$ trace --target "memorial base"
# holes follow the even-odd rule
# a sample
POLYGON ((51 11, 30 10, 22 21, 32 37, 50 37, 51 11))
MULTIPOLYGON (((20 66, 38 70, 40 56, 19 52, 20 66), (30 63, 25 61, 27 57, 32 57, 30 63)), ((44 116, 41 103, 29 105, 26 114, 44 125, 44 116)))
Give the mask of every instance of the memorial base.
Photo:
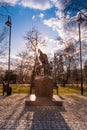
POLYGON ((61 98, 57 95, 53 95, 53 97, 52 98, 46 97, 37 97, 33 94, 31 94, 25 101, 25 105, 28 106, 62 106, 63 104, 63 102, 61 98))

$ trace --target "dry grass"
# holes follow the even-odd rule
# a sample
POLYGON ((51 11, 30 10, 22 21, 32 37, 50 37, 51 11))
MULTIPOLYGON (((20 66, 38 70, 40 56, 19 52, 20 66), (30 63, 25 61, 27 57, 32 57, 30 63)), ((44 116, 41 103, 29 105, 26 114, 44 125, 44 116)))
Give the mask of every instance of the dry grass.
MULTIPOLYGON (((81 92, 80 87, 71 86, 67 85, 69 86, 63 87, 59 86, 58 93, 59 91, 59 95, 70 94, 80 94, 81 92)), ((12 88, 12 93, 15 94, 15 93, 19 94, 23 94, 24 93, 29 94, 30 90, 30 85, 28 84, 20 84, 16 85, 14 84, 9 86, 13 87, 12 88)), ((87 97, 87 86, 85 86, 84 89, 84 95, 86 95, 87 97)), ((0 85, 0 96, 2 93, 2 85, 0 85)), ((56 94, 56 90, 54 88, 53 93, 56 94)), ((33 92, 34 94, 34 91, 33 92)))

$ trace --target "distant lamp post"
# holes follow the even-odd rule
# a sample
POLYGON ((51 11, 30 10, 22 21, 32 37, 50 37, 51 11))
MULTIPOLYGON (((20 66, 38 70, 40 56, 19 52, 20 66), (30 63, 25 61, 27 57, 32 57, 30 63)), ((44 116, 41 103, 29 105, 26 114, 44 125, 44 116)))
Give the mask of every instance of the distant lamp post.
POLYGON ((81 77, 81 95, 83 95, 83 78, 82 65, 82 50, 81 37, 81 31, 80 27, 81 23, 85 20, 81 17, 81 13, 79 13, 77 22, 78 22, 79 35, 79 39, 80 47, 80 65, 81 77))
POLYGON ((9 46, 8 59, 8 85, 10 81, 10 59, 11 47, 11 24, 12 26, 11 20, 11 16, 8 16, 8 20, 4 23, 9 27, 9 46))

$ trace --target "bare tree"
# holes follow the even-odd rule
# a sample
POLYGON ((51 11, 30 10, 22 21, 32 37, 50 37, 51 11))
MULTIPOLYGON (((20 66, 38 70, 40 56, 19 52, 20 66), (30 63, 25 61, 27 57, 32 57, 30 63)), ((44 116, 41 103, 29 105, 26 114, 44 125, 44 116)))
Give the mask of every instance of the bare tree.
POLYGON ((27 33, 25 37, 24 38, 27 42, 25 48, 25 50, 21 52, 17 55, 18 57, 18 61, 16 62, 17 64, 16 63, 17 68, 16 69, 19 73, 19 81, 23 81, 23 83, 25 79, 25 81, 29 80, 30 76, 31 75, 32 75, 31 78, 31 80, 34 80, 35 74, 35 69, 37 60, 38 52, 39 47, 41 47, 45 45, 45 41, 41 36, 39 32, 34 28, 32 28, 32 30, 28 32, 27 33))
POLYGON ((26 50, 24 50, 19 53, 18 54, 17 56, 18 58, 15 65, 16 66, 16 70, 18 74, 18 81, 25 82, 27 81, 28 82, 30 81, 30 77, 31 77, 31 81, 33 81, 35 76, 35 70, 37 59, 38 53, 38 49, 43 46, 45 46, 45 41, 42 37, 40 33, 39 33, 37 29, 33 28, 31 28, 33 29, 26 33, 26 35, 24 37, 25 41, 26 39, 25 49, 26 50))
POLYGON ((20 83, 29 82, 30 81, 30 77, 32 68, 33 60, 32 62, 32 57, 28 55, 30 54, 25 50, 21 52, 16 56, 18 57, 15 63, 17 64, 15 64, 16 68, 17 69, 15 69, 18 76, 17 81, 20 83))
MULTIPOLYGON (((72 82, 71 79, 71 73, 74 68, 75 64, 76 66, 78 62, 79 63, 78 60, 79 62, 79 57, 77 49, 76 42, 75 43, 73 39, 71 39, 69 40, 65 43, 65 47, 63 51, 62 50, 62 54, 61 52, 57 53, 57 57, 56 62, 57 60, 56 65, 56 69, 57 77, 61 82, 63 85, 64 87, 66 83, 68 83, 72 82)), ((79 66, 79 64, 77 65, 79 66)))
POLYGON ((65 77, 63 77, 64 75, 63 76, 64 72, 64 66, 63 55, 58 54, 54 54, 54 74, 53 75, 55 82, 61 83, 63 78, 65 77))
POLYGON ((64 50, 65 55, 64 56, 65 62, 64 60, 64 65, 66 73, 66 77, 64 81, 64 85, 65 84, 72 81, 70 81, 71 76, 71 72, 74 68, 74 67, 76 64, 79 58, 77 54, 78 53, 75 46, 77 46, 75 45, 77 44, 72 42, 74 41, 70 40, 65 44, 67 44, 66 48, 64 50))
POLYGON ((73 11, 74 14, 78 12, 80 12, 87 17, 82 10, 86 10, 87 12, 87 0, 81 0, 83 1, 79 0, 67 0, 67 4, 65 4, 64 12, 67 16, 68 12, 72 13, 73 11))
POLYGON ((84 79, 86 85, 87 83, 87 59, 84 64, 84 79))
POLYGON ((6 42, 4 41, 6 37, 7 33, 7 32, 6 28, 3 28, 2 32, 0 34, 0 57, 4 55, 7 47, 6 42))
POLYGON ((38 50, 39 48, 46 45, 46 43, 44 39, 43 39, 41 35, 38 31, 37 29, 33 28, 32 29, 32 30, 28 32, 27 33, 25 37, 24 37, 27 42, 26 45, 26 47, 29 53, 29 55, 32 55, 33 63, 34 61, 32 73, 31 79, 32 78, 31 80, 34 80, 35 74, 36 60, 37 62, 38 50))
POLYGON ((34 58, 37 52, 37 50, 38 48, 43 46, 44 44, 45 46, 45 41, 41 36, 41 35, 38 31, 37 29, 33 28, 31 28, 33 29, 26 33, 26 35, 24 37, 24 39, 28 42, 26 43, 26 47, 30 52, 32 56, 32 52, 34 56, 34 58))
MULTIPOLYGON (((7 46, 6 43, 5 39, 7 35, 7 29, 5 27, 1 27, 0 25, 0 58, 5 54, 7 46), (2 29, 1 30, 1 28, 2 28, 2 29)), ((0 3, 0 20, 4 18, 4 17, 8 17, 6 15, 2 13, 4 9, 5 10, 6 10, 7 13, 8 11, 6 7, 7 3, 2 1, 0 3)))

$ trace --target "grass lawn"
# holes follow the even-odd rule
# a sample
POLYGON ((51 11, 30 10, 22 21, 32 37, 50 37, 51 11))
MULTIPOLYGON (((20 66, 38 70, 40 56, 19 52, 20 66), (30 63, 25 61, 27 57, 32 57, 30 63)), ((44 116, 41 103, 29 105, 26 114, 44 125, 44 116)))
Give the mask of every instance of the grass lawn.
MULTIPOLYGON (((80 94, 81 92, 80 87, 70 86, 63 87, 59 86, 59 90, 57 91, 59 91, 59 95, 70 94, 80 94)), ((11 85, 12 89, 12 93, 14 94, 18 93, 16 94, 25 94, 23 93, 28 94, 29 94, 30 90, 30 88, 28 84, 21 84, 17 85, 11 85)), ((84 89, 84 95, 87 96, 87 86, 85 86, 84 89)), ((2 85, 0 85, 0 95, 2 95, 2 85)), ((56 89, 55 90, 54 88, 53 93, 56 94, 56 89)), ((34 94, 34 91, 33 92, 34 94)))

